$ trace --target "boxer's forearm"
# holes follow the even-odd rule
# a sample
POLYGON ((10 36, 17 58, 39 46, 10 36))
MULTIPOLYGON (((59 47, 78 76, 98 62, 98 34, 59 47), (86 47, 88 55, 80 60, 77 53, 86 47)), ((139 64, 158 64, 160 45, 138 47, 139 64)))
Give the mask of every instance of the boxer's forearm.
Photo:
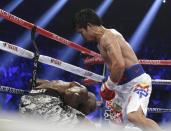
MULTIPOLYGON (((36 82, 36 87, 46 83, 51 82, 49 80, 37 79, 36 82)), ((32 81, 32 79, 29 80, 29 84, 31 87, 32 81)))
POLYGON ((118 83, 122 77, 125 69, 125 67, 121 65, 117 64, 113 65, 112 65, 111 69, 111 73, 110 77, 112 81, 118 83))
POLYGON ((40 85, 35 88, 40 89, 52 88, 52 83, 50 82, 44 82, 46 83, 41 83, 40 85))
POLYGON ((51 81, 47 80, 37 79, 36 82, 37 87, 38 86, 49 82, 51 81))

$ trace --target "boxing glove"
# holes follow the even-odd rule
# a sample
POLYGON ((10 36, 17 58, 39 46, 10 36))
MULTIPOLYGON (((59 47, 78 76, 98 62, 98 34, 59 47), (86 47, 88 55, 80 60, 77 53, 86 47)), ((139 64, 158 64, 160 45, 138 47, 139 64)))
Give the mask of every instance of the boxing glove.
POLYGON ((109 76, 106 82, 102 84, 100 92, 101 96, 104 100, 112 100, 115 96, 115 91, 114 90, 117 85, 117 83, 112 82, 112 80, 110 78, 109 76))

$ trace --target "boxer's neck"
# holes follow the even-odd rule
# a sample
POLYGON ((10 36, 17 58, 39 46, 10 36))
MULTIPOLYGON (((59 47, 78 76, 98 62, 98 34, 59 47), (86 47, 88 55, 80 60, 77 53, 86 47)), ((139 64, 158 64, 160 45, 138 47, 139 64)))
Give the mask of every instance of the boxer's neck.
POLYGON ((95 38, 95 40, 99 43, 101 38, 102 38, 106 30, 107 29, 102 26, 97 26, 95 27, 94 27, 93 31, 95 38))

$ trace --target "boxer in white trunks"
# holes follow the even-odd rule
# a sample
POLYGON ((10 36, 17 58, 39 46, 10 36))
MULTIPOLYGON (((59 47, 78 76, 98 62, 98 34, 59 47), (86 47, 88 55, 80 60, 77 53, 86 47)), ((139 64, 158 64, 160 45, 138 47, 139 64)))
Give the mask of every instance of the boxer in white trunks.
POLYGON ((107 81, 102 84, 101 91, 101 96, 106 100, 108 100, 120 98, 120 103, 122 107, 123 113, 124 120, 126 116, 128 121, 143 129, 148 130, 160 130, 160 128, 156 122, 146 117, 147 107, 149 100, 151 92, 151 79, 149 75, 145 73, 142 67, 139 63, 137 58, 134 52, 127 42, 119 32, 114 29, 108 29, 103 26, 100 17, 91 9, 82 9, 81 11, 77 12, 74 18, 74 27, 78 33, 79 33, 88 41, 94 41, 98 43, 97 46, 103 59, 105 63, 108 67, 110 72, 110 76, 108 77, 107 81), (114 98, 115 96, 116 94, 116 98, 114 98))

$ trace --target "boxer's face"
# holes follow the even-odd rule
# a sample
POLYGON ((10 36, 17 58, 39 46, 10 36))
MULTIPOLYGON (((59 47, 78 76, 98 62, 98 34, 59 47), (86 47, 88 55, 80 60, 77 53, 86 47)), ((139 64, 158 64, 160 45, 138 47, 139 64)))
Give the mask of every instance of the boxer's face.
POLYGON ((90 28, 89 27, 88 25, 87 29, 83 28, 81 28, 77 29, 77 32, 80 33, 83 38, 87 41, 93 41, 94 39, 94 37, 90 28))

